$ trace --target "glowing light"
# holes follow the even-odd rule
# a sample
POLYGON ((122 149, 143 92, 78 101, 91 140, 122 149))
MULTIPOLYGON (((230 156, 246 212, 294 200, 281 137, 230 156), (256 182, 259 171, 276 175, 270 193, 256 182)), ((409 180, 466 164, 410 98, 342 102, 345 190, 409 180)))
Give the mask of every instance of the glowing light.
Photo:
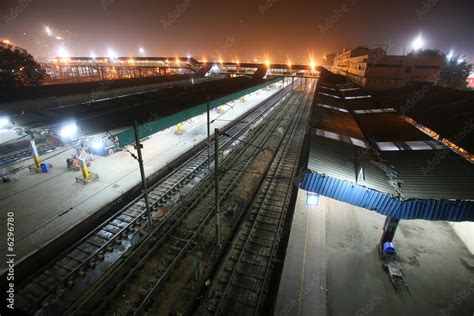
POLYGON ((49 26, 45 26, 45 31, 48 36, 52 36, 52 31, 50 27, 49 26))
POLYGON ((11 44, 10 40, 6 39, 2 41, 4 44, 11 44))
POLYGON ((77 135, 78 129, 77 125, 74 123, 69 123, 65 125, 60 129, 59 134, 62 138, 67 139, 72 139, 77 135))
POLYGON ((267 67, 268 69, 270 66, 270 60, 268 59, 266 59, 265 64, 267 67))
POLYGON ((446 56, 446 58, 449 62, 452 58, 453 56, 453 52, 451 49, 450 51, 446 56))
POLYGON ((70 55, 68 51, 65 47, 59 47, 57 51, 57 55, 62 59, 70 58, 69 57, 70 55))
POLYGON ((318 206, 319 202, 319 194, 311 192, 307 192, 307 196, 306 203, 308 206, 318 206))
POLYGON ((91 147, 94 149, 99 150, 103 148, 104 146, 104 141, 103 143, 102 139, 96 139, 91 143, 91 147))
POLYGON ((207 63, 207 62, 206 58, 203 58, 202 61, 203 63, 207 63))
POLYGON ((0 127, 8 127, 6 126, 10 125, 10 120, 6 117, 0 117, 0 127))
POLYGON ((110 49, 109 47, 108 52, 107 54, 110 59, 114 60, 118 58, 118 56, 116 52, 111 48, 110 49))
POLYGON ((310 60, 310 66, 312 71, 315 71, 316 65, 315 61, 314 60, 310 60))
POLYGON ((462 57, 461 57, 457 59, 457 64, 460 64, 464 62, 464 58, 462 57))
POLYGON ((144 53, 145 55, 145 51, 143 47, 140 47, 139 50, 139 54, 143 55, 144 53))
POLYGON ((58 37, 57 35, 56 40, 63 40, 63 38, 59 36, 58 37))
POLYGON ((420 34, 418 37, 413 40, 412 44, 412 48, 416 51, 420 49, 424 46, 424 41, 420 34))
POLYGON ((131 63, 135 63, 135 60, 131 58, 127 60, 129 61, 127 62, 131 63))
POLYGON ((90 57, 95 60, 96 58, 96 56, 94 52, 92 51, 90 51, 90 57))

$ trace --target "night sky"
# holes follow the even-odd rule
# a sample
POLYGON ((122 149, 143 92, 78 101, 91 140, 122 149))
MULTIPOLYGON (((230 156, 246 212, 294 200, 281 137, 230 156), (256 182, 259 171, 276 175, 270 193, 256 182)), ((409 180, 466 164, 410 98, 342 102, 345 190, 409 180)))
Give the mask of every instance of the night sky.
POLYGON ((443 51, 454 50, 455 55, 465 55, 470 62, 474 62, 474 43, 472 33, 473 0, 400 0, 396 1, 378 0, 314 1, 286 0, 213 0, 136 0, 132 1, 122 0, 0 0, 0 39, 10 39, 15 45, 27 48, 37 59, 57 55, 61 48, 72 56, 105 56, 110 49, 120 56, 134 56, 139 54, 139 47, 144 47, 146 56, 181 55, 192 55, 199 59, 217 59, 219 55, 225 60, 237 59, 241 61, 268 58, 273 61, 285 62, 289 58, 294 62, 307 62, 309 55, 313 55, 316 62, 321 62, 324 54, 359 45, 374 46, 388 45, 392 54, 401 54, 405 46, 408 51, 411 41, 421 33, 427 48, 438 48, 443 51), (51 29, 50 37, 45 33, 45 25, 51 29))

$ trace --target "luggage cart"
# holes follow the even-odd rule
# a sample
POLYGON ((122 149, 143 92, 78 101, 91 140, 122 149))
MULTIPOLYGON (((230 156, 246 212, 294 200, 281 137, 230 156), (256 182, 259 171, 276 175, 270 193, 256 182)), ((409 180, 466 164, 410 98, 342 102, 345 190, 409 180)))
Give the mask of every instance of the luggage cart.
POLYGON ((385 242, 382 246, 380 257, 383 262, 382 268, 388 273, 391 282, 394 288, 397 293, 406 292, 411 295, 408 287, 402 267, 397 257, 397 253, 393 243, 389 242, 385 242))

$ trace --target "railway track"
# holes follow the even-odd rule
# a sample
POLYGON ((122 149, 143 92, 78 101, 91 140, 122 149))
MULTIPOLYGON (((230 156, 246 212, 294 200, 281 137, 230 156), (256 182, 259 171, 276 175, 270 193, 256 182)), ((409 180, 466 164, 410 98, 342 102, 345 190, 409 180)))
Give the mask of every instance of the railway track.
MULTIPOLYGON (((92 313, 117 315, 139 314, 148 310, 150 305, 159 305, 157 309, 150 308, 151 313, 161 314, 178 311, 168 308, 174 304, 172 298, 166 296, 169 288, 184 288, 189 287, 188 278, 181 270, 189 262, 195 251, 200 252, 206 245, 215 248, 215 238, 209 236, 213 236, 214 201, 212 178, 207 178, 183 203, 182 208, 181 217, 174 220, 174 225, 153 240, 153 246, 141 253, 137 253, 132 256, 142 258, 139 262, 134 262, 133 267, 127 266, 129 273, 118 275, 119 282, 101 293, 95 293, 96 300, 102 298, 95 304, 90 304, 87 309, 80 309, 79 314, 85 314, 92 313), (167 305, 164 309, 160 309, 160 305, 167 305)), ((226 159, 219 168, 224 171, 220 179, 221 187, 226 189, 220 196, 220 202, 223 210, 232 204, 233 194, 242 184, 243 174, 255 172, 257 166, 261 167, 257 171, 266 173, 270 167, 272 173, 273 165, 269 163, 266 167, 259 166, 259 148, 265 147, 269 156, 278 153, 276 158, 270 160, 284 161, 278 170, 288 169, 288 165, 293 162, 292 170, 296 173, 296 165, 300 150, 301 142, 295 142, 294 131, 297 127, 301 127, 301 116, 294 113, 299 103, 306 105, 301 107, 301 111, 309 111, 308 94, 303 98, 302 94, 288 101, 286 109, 283 105, 278 117, 272 119, 245 139, 247 146, 243 146, 237 151, 226 159), (292 141, 292 147, 283 152, 281 148, 287 148, 292 141)), ((292 176, 287 176, 287 190, 291 191, 292 176)), ((222 240, 230 236, 230 228, 227 234, 222 231, 222 240)), ((302 141, 304 133, 300 131, 298 135, 302 141)), ((240 200, 238 204, 244 204, 246 201, 240 200)), ((284 215, 281 215, 281 224, 284 220, 284 215)), ((246 209, 248 205, 243 205, 242 210, 246 209)), ((277 242, 272 250, 276 251, 277 242)), ((272 270, 268 268, 268 273, 272 270)))
MULTIPOLYGON (((16 308, 28 314, 54 314, 61 313, 66 310, 100 280, 106 276, 132 249, 138 246, 149 233, 167 223, 172 216, 172 212, 166 213, 157 223, 157 227, 149 227, 146 220, 144 197, 141 195, 125 206, 71 247, 56 258, 43 270, 38 273, 20 288, 16 296, 16 308)), ((208 160, 207 149, 203 149, 156 184, 149 189, 149 198, 152 209, 165 208, 171 209, 174 205, 179 204, 183 196, 191 191, 193 187, 200 182, 205 175, 209 173, 207 166, 213 162, 208 160)), ((248 114, 240 118, 238 123, 231 127, 227 132, 233 138, 223 137, 220 141, 220 148, 229 154, 239 146, 234 139, 240 137, 260 124, 263 118, 271 112, 274 107, 287 97, 290 92, 288 87, 262 102, 259 106, 248 114)))
POLYGON ((209 314, 218 315, 258 315, 264 312, 262 308, 272 269, 272 263, 275 256, 282 233, 282 229, 285 219, 293 187, 292 183, 296 175, 300 152, 305 132, 297 128, 306 125, 312 99, 308 98, 305 102, 299 121, 286 136, 273 161, 260 189, 251 206, 248 216, 231 243, 231 246, 225 258, 220 264, 220 268, 214 278, 208 295, 198 309, 197 314, 205 315, 209 314))
MULTIPOLYGON (((123 265, 123 271, 118 271, 104 282, 104 286, 92 294, 90 299, 84 302, 79 302, 77 312, 81 314, 97 313, 114 314, 136 314, 142 312, 147 306, 150 300, 163 285, 170 274, 190 248, 195 246, 205 227, 213 227, 209 220, 215 215, 213 178, 209 176, 198 185, 173 212, 173 218, 168 225, 150 239, 150 244, 143 243, 137 251, 130 256, 130 262, 123 265), (122 297, 126 297, 127 304, 123 303, 122 297)), ((224 202, 238 185, 240 180, 245 173, 245 168, 257 160, 262 147, 271 136, 275 134, 279 125, 284 119, 288 121, 288 114, 293 103, 299 96, 293 94, 285 104, 279 106, 278 111, 271 111, 264 120, 265 124, 260 125, 247 134, 246 141, 236 140, 242 144, 226 156, 220 167, 226 170, 220 177, 221 187, 226 189, 220 194, 220 201, 224 202)), ((229 138, 235 141, 235 137, 229 138)))

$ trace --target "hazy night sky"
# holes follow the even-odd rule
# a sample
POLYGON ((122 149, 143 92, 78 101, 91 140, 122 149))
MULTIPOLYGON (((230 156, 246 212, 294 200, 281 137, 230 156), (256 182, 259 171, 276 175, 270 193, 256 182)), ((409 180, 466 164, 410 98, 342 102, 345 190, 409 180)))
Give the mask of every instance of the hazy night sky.
POLYGON ((325 54, 357 45, 378 46, 391 43, 390 53, 402 53, 404 46, 408 49, 413 38, 421 33, 426 42, 426 47, 448 51, 453 48, 455 54, 466 55, 470 62, 474 62, 474 45, 472 31, 473 0, 426 0, 422 1, 406 0, 390 1, 368 0, 323 1, 271 0, 237 0, 233 1, 187 0, 154 1, 146 0, 76 0, 0 0, 0 39, 7 38, 19 46, 26 48, 37 58, 57 54, 58 48, 62 46, 73 56, 90 56, 90 50, 97 56, 107 55, 107 47, 112 48, 119 56, 138 55, 138 48, 142 45, 148 56, 179 55, 184 56, 189 54, 199 59, 205 57, 210 60, 219 50, 224 60, 231 60, 236 56, 241 60, 263 59, 266 54, 274 61, 286 62, 287 56, 294 62, 307 62, 309 54, 313 53, 317 62, 325 54), (52 27, 53 36, 46 36, 45 25, 52 27), (174 12, 178 17, 174 19, 168 16, 174 12), (64 38, 56 41, 55 36, 64 38), (185 10, 177 10, 179 5, 185 10), (14 7, 18 13, 12 14, 14 7), (335 12, 339 10, 339 18, 335 12))

